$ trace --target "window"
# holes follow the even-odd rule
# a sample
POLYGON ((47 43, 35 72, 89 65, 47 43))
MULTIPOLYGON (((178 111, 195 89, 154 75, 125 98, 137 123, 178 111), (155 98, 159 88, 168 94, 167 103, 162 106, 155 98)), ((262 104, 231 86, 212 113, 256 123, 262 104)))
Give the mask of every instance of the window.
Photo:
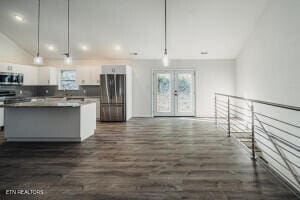
POLYGON ((60 89, 63 90, 78 90, 79 88, 78 84, 76 82, 76 70, 61 70, 60 83, 60 89))

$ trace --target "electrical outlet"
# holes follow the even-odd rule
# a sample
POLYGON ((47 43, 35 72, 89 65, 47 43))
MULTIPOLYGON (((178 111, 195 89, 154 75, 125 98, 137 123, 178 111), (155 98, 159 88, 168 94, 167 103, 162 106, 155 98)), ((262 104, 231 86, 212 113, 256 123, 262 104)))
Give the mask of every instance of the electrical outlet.
POLYGON ((45 90, 45 93, 48 94, 48 90, 45 90))
POLYGON ((86 90, 84 88, 83 93, 86 94, 86 90))
POLYGON ((21 90, 19 92, 21 96, 23 93, 23 91, 21 90))

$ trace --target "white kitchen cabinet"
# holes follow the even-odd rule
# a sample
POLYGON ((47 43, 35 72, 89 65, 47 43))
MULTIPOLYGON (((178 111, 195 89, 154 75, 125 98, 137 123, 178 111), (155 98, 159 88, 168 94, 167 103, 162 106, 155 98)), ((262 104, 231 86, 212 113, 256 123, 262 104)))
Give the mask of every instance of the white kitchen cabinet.
POLYGON ((76 80, 77 84, 82 85, 89 85, 89 81, 90 71, 89 67, 79 67, 77 68, 76 69, 76 80))
POLYGON ((22 73, 23 75, 23 85, 37 85, 38 81, 38 67, 34 66, 24 65, 15 64, 4 63, 0 64, 0 72, 5 72, 18 73, 22 73))
POLYGON ((38 85, 57 85, 58 83, 57 73, 57 69, 53 67, 39 67, 38 74, 38 85))
POLYGON ((133 117, 132 116, 133 104, 132 106, 133 97, 132 99, 133 93, 133 72, 131 67, 130 66, 126 66, 125 68, 126 74, 126 119, 128 120, 133 117))
POLYGON ((38 79, 37 81, 38 73, 38 67, 30 66, 25 66, 23 69, 24 78, 23 83, 23 85, 37 85, 38 79))
POLYGON ((85 98, 85 100, 97 101, 96 102, 96 116, 97 120, 100 120, 100 98, 85 98))
POLYGON ((14 72, 14 68, 12 64, 6 63, 0 63, 0 72, 14 72))
POLYGON ((23 85, 28 85, 32 86, 33 85, 37 85, 38 81, 38 67, 26 65, 13 65, 13 72, 16 73, 22 73, 23 75, 23 85))
POLYGON ((76 80, 79 85, 99 85, 100 75, 100 67, 93 67, 83 66, 85 67, 80 67, 76 68, 76 80))
POLYGON ((101 68, 101 73, 104 74, 126 74, 126 65, 103 65, 101 68))
POLYGON ((91 67, 90 74, 90 81, 91 85, 99 85, 100 83, 100 78, 101 68, 99 67, 91 67))

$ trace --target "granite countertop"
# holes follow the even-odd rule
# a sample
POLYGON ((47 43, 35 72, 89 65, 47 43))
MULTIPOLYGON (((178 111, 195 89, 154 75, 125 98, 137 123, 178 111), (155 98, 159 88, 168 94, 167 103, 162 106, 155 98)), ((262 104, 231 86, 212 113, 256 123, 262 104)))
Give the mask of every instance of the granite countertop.
POLYGON ((76 99, 80 98, 87 99, 92 98, 92 99, 96 98, 100 98, 100 96, 36 96, 32 97, 28 97, 34 99, 38 99, 53 98, 58 98, 56 99, 64 98, 73 99, 71 98, 76 99))
POLYGON ((80 107, 80 106, 92 103, 96 103, 97 102, 93 100, 77 101, 71 101, 73 102, 67 101, 60 101, 62 100, 56 101, 46 101, 47 100, 43 101, 26 102, 11 104, 4 105, 4 107, 80 107))

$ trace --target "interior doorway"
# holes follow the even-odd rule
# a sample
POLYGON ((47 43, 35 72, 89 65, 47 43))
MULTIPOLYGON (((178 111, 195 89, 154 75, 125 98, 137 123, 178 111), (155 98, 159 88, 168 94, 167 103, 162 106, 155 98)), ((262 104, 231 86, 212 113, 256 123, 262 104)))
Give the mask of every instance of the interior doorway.
POLYGON ((195 116, 195 74, 194 70, 153 70, 153 114, 155 116, 195 116))

